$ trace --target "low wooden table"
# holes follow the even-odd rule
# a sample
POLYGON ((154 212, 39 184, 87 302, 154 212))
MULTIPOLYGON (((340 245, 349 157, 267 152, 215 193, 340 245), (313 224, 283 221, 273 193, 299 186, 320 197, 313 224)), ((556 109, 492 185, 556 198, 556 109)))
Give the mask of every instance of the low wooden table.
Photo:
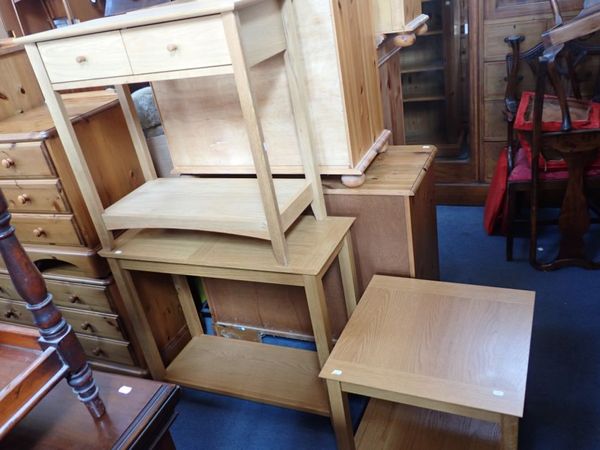
POLYGON ((332 415, 339 448, 435 449, 497 448, 499 438, 502 449, 517 449, 518 419, 523 412, 535 294, 531 292, 380 276, 375 275, 319 375, 327 380, 332 409, 332 415), (348 392, 372 397, 354 442, 346 395, 348 392))
POLYGON ((168 429, 175 417, 175 408, 179 394, 179 388, 170 384, 100 372, 95 371, 94 375, 106 407, 106 414, 98 421, 94 420, 80 401, 74 396, 66 382, 59 383, 0 443, 0 450, 26 449, 30 450, 69 449, 103 450, 108 449, 160 449, 165 450, 174 448, 168 429))

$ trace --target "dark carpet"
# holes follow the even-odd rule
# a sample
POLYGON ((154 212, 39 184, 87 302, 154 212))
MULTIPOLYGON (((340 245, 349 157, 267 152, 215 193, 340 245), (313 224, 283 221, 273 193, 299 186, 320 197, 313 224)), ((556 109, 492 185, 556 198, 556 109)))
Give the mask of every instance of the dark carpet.
MULTIPOLYGON (((527 239, 515 239, 515 262, 507 263, 504 259, 504 237, 488 237, 482 229, 482 208, 438 207, 438 218, 441 276, 446 281, 533 290, 537 292, 525 410, 525 414, 520 426, 520 450, 600 450, 600 272, 569 268, 549 273, 536 272, 527 262, 527 239)), ((172 428, 173 436, 178 449, 232 449, 335 449, 335 442, 328 419, 304 413, 186 389, 178 408, 179 415, 172 428)), ((540 255, 554 256, 558 246, 556 230, 544 230, 539 243, 540 255)), ((600 258, 600 229, 595 226, 590 234, 590 250, 600 258)), ((353 419, 358 421, 364 403, 361 399, 353 399, 353 419)))

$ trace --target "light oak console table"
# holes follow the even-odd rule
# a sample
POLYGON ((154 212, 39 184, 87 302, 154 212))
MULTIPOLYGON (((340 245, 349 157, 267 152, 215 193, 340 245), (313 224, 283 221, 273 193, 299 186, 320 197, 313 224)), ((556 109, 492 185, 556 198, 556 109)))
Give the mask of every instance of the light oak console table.
MULTIPOLYGON (((290 0, 215 0, 172 4, 89 22, 21 38, 31 61, 102 244, 103 251, 128 308, 153 377, 193 387, 325 415, 331 413, 324 384, 318 378, 318 372, 333 347, 322 277, 334 261, 339 261, 348 316, 356 304, 356 277, 349 231, 354 219, 327 216, 318 169, 313 152, 313 135, 307 110, 304 69, 294 58, 299 40, 293 4, 290 0), (210 80, 223 76, 234 77, 236 100, 239 104, 257 178, 226 177, 216 178, 183 177, 158 179, 126 85, 132 82, 181 79, 210 80), (185 275, 302 286, 305 290, 318 352, 240 342, 204 335, 185 275), (146 182, 142 186, 104 210, 58 90, 98 86, 115 84, 146 182), (251 74, 252 67, 283 54, 292 109, 287 119, 294 125, 305 178, 272 178, 269 160, 270 150, 265 142, 251 74), (180 303, 193 339, 167 368, 163 364, 132 279, 132 271, 170 274, 179 293, 180 303), (299 217, 309 205, 314 216, 299 217), (127 230, 115 238, 114 230, 127 230)), ((215 151, 198 141, 196 152, 215 151)), ((213 105, 217 117, 220 104, 227 107, 225 99, 213 105)))

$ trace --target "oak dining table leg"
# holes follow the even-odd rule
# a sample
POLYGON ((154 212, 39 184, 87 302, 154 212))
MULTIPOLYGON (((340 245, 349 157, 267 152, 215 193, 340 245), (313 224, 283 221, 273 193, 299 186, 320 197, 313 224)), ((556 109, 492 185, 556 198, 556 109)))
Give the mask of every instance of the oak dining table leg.
POLYGON ((332 380, 326 380, 328 393, 331 407, 331 418, 332 424, 336 438, 337 446, 338 450, 352 450, 356 449, 352 423, 349 406, 348 398, 347 394, 342 391, 340 383, 332 380))
POLYGON ((519 418, 517 417, 506 415, 502 415, 500 423, 501 443, 500 450, 518 450, 518 438, 519 418))

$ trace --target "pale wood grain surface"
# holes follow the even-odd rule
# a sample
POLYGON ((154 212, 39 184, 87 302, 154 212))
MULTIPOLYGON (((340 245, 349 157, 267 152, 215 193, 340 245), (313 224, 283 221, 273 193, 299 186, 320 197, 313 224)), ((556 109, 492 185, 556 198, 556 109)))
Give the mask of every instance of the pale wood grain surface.
POLYGON ((167 369, 165 380, 186 386, 276 405, 289 407, 321 415, 329 415, 329 407, 325 385, 317 376, 319 367, 316 352, 228 339, 206 335, 194 338, 167 369))
POLYGON ((372 399, 369 403, 356 435, 356 447, 360 450, 395 450, 399 449, 424 450, 497 450, 499 439, 499 428, 497 424, 481 421, 460 416, 372 399))
POLYGON ((327 262, 348 231, 354 220, 350 218, 330 217, 322 221, 316 221, 313 217, 304 216, 288 231, 289 261, 287 266, 281 266, 275 259, 269 243, 254 239, 208 233, 179 230, 158 230, 128 231, 118 238, 114 251, 103 250, 101 254, 107 257, 124 260, 141 261, 220 268, 227 268, 288 274, 317 275, 327 262))
POLYGON ((321 373, 322 377, 373 389, 385 396, 385 392, 395 393, 504 414, 522 417, 523 410, 534 302, 534 292, 522 291, 399 278, 375 276, 370 284, 321 373), (342 372, 337 375, 331 374, 337 370, 342 372))
MULTIPOLYGON (((105 210, 103 216, 107 229, 162 228, 187 229, 231 233, 269 239, 266 219, 256 179, 234 179, 190 178, 181 178, 161 178, 148 182, 105 210)), ((304 179, 276 179, 274 184, 285 230, 296 220, 298 214, 308 206, 311 200, 310 186, 304 179)))
POLYGON ((341 181, 333 177, 323 178, 324 193, 328 195, 336 194, 347 195, 373 195, 414 196, 425 174, 432 167, 436 152, 435 146, 408 145, 410 146, 392 146, 384 153, 378 155, 365 174, 367 179, 363 185, 355 188, 349 188, 343 185, 341 181))

